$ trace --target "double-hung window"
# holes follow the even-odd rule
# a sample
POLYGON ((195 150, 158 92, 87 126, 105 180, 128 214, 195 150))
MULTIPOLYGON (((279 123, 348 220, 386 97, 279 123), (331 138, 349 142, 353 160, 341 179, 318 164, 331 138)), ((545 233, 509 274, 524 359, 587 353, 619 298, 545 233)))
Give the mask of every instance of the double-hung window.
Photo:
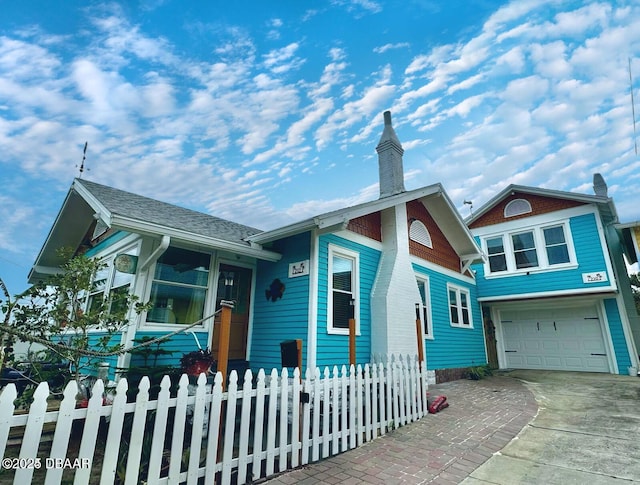
POLYGON ((492 238, 486 240, 490 271, 494 272, 507 271, 507 263, 505 250, 503 236, 492 238))
POLYGON ((543 231, 547 258, 549 265, 561 264, 570 262, 570 257, 567 243, 563 226, 561 225, 544 228, 543 231))
POLYGON ((357 253, 335 246, 329 245, 328 273, 329 277, 328 282, 329 289, 328 310, 328 331, 334 333, 348 333, 349 323, 350 318, 354 318, 356 322, 356 332, 358 327, 358 294, 359 276, 358 272, 359 260, 357 253))
POLYGON ((150 298, 151 308, 147 316, 147 322, 166 324, 191 324, 203 318, 209 283, 211 256, 208 254, 170 246, 158 259, 156 263, 150 298))
POLYGON ((518 269, 538 267, 538 259, 533 231, 529 231, 511 235, 516 268, 518 269))
POLYGON ((417 276, 417 284, 421 300, 419 306, 419 315, 423 325, 424 338, 433 339, 433 331, 431 319, 430 302, 429 291, 430 293, 429 285, 429 281, 427 277, 417 276))
POLYGON ((472 328, 472 322, 470 302, 471 302, 469 291, 464 288, 452 285, 447 286, 450 317, 451 326, 467 328, 472 328))

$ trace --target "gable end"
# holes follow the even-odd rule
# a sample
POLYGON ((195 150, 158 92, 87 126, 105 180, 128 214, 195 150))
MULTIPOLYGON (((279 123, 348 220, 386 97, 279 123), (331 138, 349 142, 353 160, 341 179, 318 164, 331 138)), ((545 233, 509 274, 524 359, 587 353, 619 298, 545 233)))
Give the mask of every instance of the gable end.
POLYGON ((406 203, 408 221, 406 223, 410 225, 412 220, 416 220, 423 223, 431 237, 432 249, 409 238, 409 254, 459 273, 461 266, 459 257, 431 215, 422 203, 418 200, 414 200, 406 203))
POLYGON ((381 229, 381 214, 379 211, 352 219, 348 222, 347 229, 350 231, 377 241, 382 242, 381 229))
POLYGON ((510 195, 498 203, 491 209, 468 226, 472 229, 498 224, 508 221, 525 218, 575 207, 584 205, 586 203, 572 200, 558 198, 541 196, 516 192, 510 195), (513 201, 520 199, 525 200, 531 205, 531 211, 524 213, 505 217, 505 209, 507 205, 513 201))

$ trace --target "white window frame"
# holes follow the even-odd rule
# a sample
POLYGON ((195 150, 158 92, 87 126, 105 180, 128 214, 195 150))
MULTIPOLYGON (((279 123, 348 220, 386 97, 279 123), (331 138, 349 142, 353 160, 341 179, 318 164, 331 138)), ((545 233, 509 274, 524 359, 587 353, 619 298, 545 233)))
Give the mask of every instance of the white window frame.
POLYGON ((542 252, 544 252, 544 256, 547 260, 548 266, 555 267, 563 265, 570 264, 572 257, 567 238, 567 233, 564 227, 560 224, 549 225, 541 227, 542 247, 542 252), (544 234, 545 230, 553 229, 559 227, 563 228, 564 242, 565 247, 566 245, 569 261, 565 262, 557 263, 553 264, 549 262, 548 249, 551 247, 557 247, 563 245, 559 243, 548 245, 544 234))
POLYGON ((527 199, 520 198, 512 200, 505 205, 503 214, 505 218, 514 217, 532 212, 531 203, 527 199), (514 210, 514 206, 516 209, 514 210))
POLYGON ((105 299, 110 297, 112 290, 125 286, 129 286, 129 294, 133 293, 136 280, 136 275, 132 273, 130 282, 124 284, 114 285, 117 274, 115 267, 114 261, 117 255, 122 254, 126 254, 138 256, 140 251, 140 246, 137 242, 136 244, 125 246, 114 251, 107 255, 100 257, 96 256, 102 266, 94 276, 94 284, 96 281, 96 277, 100 272, 104 272, 104 286, 98 290, 89 291, 84 302, 84 308, 86 312, 90 309, 91 301, 95 298, 100 298, 105 299))
POLYGON ((349 328, 337 328, 333 326, 333 280, 332 276, 333 272, 333 259, 335 255, 343 258, 352 260, 353 264, 352 281, 351 281, 354 304, 354 315, 356 327, 356 334, 360 336, 360 300, 359 289, 360 285, 359 268, 359 253, 333 244, 328 244, 327 279, 327 334, 349 335, 349 328))
POLYGON ((424 285, 426 302, 419 302, 419 307, 420 317, 422 321, 423 328, 422 328, 424 339, 434 340, 431 303, 430 292, 430 284, 428 276, 417 274, 416 278, 418 285, 422 283, 424 285))
POLYGON ((473 329, 473 318, 471 304, 471 297, 469 289, 464 287, 448 283, 447 286, 447 292, 446 296, 447 308, 450 324, 452 327, 469 329, 473 329), (455 306, 457 310, 458 322, 453 322, 451 315, 451 311, 450 292, 454 292, 456 296, 456 304, 455 306), (469 324, 464 324, 462 300, 462 293, 466 296, 467 304, 468 318, 469 324))
MULTIPOLYGON (((216 269, 215 256, 213 252, 199 250, 179 245, 170 245, 169 248, 175 248, 205 254, 209 256, 209 271, 206 288, 203 311, 203 316, 209 315, 210 311, 212 294, 215 294, 216 288, 213 283, 218 281, 213 279, 219 275, 216 269)), ((151 302, 153 286, 155 281, 172 286, 188 288, 203 288, 199 285, 179 284, 155 279, 156 266, 161 255, 149 269, 144 301, 151 302)), ((151 311, 147 310, 141 320, 141 324, 145 330, 160 330, 164 331, 168 328, 183 328, 191 324, 181 323, 175 323, 157 322, 149 319, 151 311)), ((209 328, 210 324, 209 319, 191 328, 200 330, 209 328)))
POLYGON ((511 249, 510 255, 512 258, 513 267, 515 271, 527 271, 534 270, 540 267, 541 261, 538 240, 539 236, 534 229, 529 228, 524 230, 513 232, 509 234, 509 242, 511 249), (516 253, 522 253, 529 252, 534 251, 536 258, 536 264, 532 266, 524 266, 520 268, 517 267, 517 262, 516 253), (516 250, 514 245, 513 238, 517 236, 525 235, 531 234, 533 246, 516 250))
POLYGON ((568 219, 543 224, 538 226, 522 227, 505 232, 483 235, 481 240, 484 252, 488 255, 488 248, 487 241, 493 239, 502 238, 507 267, 506 270, 492 272, 490 266, 488 256, 484 265, 485 271, 485 277, 490 278, 532 273, 535 272, 544 272, 578 268, 578 263, 573 244, 573 240, 568 219), (538 261, 538 265, 534 267, 517 268, 516 265, 512 236, 519 234, 527 233, 528 231, 533 233, 535 249, 538 261), (548 258, 546 241, 544 235, 544 230, 553 228, 556 227, 562 227, 569 257, 569 261, 564 263, 550 264, 548 258))

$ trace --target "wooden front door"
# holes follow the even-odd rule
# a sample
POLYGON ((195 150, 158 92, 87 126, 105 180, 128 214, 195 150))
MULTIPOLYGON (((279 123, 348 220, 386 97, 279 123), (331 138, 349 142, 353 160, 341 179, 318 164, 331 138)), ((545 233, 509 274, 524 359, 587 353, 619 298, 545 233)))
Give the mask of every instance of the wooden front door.
POLYGON ((497 353, 497 347, 495 327, 493 322, 490 316, 491 312, 489 307, 483 307, 483 318, 485 338, 488 364, 490 368, 495 369, 499 368, 497 353))
MULTIPOLYGON (((231 300, 235 303, 232 312, 229 348, 229 359, 245 359, 246 355, 252 275, 252 270, 248 268, 235 266, 227 264, 220 264, 217 292, 216 308, 220 308, 220 301, 225 300, 231 300), (229 288, 224 281, 233 278, 233 285, 229 288)), ((212 352, 214 359, 218 359, 219 339, 219 330, 220 316, 215 317, 212 347, 212 352)))

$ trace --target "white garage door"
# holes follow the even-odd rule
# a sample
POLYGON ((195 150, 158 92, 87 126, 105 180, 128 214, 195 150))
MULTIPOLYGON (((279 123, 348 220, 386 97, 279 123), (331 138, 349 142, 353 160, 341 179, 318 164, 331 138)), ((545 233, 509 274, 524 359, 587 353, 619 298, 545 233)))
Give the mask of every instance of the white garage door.
POLYGON ((504 344, 506 368, 563 370, 595 372, 610 372, 609 366, 599 318, 595 306, 587 306, 558 309, 516 310, 504 310, 500 312, 504 344))

